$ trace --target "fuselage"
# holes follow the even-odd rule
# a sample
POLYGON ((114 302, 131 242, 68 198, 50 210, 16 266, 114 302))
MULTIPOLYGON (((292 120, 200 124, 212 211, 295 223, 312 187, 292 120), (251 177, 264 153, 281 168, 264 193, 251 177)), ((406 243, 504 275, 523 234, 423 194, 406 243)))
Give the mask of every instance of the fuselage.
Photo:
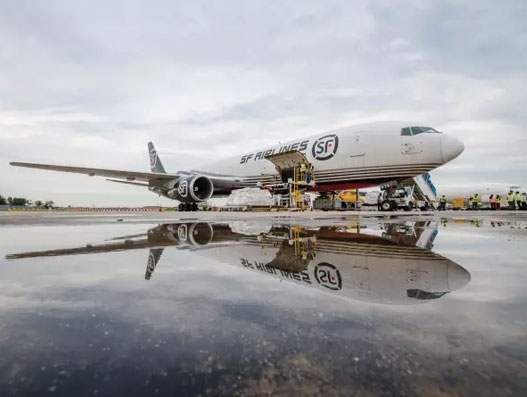
MULTIPOLYGON (((463 144, 457 139, 415 122, 377 122, 346 127, 250 152, 212 163, 190 172, 213 177, 240 178, 233 188, 256 186, 258 182, 269 184, 276 182, 280 176, 273 163, 266 158, 274 154, 296 150, 304 154, 313 167, 316 180, 315 190, 339 190, 375 186, 389 181, 406 179, 434 169, 457 157, 464 149, 463 144)), ((215 192, 221 191, 223 187, 228 189, 228 183, 222 184, 215 183, 215 192)))
POLYGON ((439 195, 445 195, 448 202, 449 202, 456 198, 468 198, 477 193, 481 201, 488 201, 490 196, 496 197, 498 195, 505 198, 511 190, 515 192, 518 191, 521 193, 526 192, 526 189, 518 185, 502 183, 472 184, 468 183, 463 185, 438 185, 437 188, 439 195))
MULTIPOLYGON (((9 162, 14 166, 105 177, 114 182, 144 187, 157 194, 180 201, 181 210, 197 210, 197 202, 203 202, 215 195, 229 194, 234 189, 261 186, 267 187, 288 181, 291 176, 299 174, 295 167, 303 167, 306 185, 309 190, 327 191, 369 187, 392 181, 400 181, 428 172, 457 157, 465 148, 459 140, 418 123, 408 122, 377 122, 346 127, 231 157, 188 171, 166 172, 151 141, 147 144, 150 162, 150 173, 143 172, 98 168, 23 162, 9 162)), ((284 190, 285 185, 277 185, 284 190)))

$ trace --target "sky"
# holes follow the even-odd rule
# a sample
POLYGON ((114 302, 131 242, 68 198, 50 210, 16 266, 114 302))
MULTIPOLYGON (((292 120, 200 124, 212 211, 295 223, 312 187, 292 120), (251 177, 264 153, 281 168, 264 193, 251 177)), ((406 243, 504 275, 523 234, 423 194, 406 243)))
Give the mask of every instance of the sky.
POLYGON ((0 0, 0 195, 52 201, 60 205, 166 205, 172 203, 140 187, 113 184, 101 178, 10 167, 9 160, 145 171, 150 170, 146 143, 152 139, 168 172, 193 168, 219 158, 357 123, 388 120, 415 120, 462 139, 466 149, 459 158, 431 173, 435 185, 450 184, 501 182, 527 186, 527 112, 527 1, 472 0, 440 1, 433 0, 311 1, 117 1, 111 0, 83 2, 0 0))

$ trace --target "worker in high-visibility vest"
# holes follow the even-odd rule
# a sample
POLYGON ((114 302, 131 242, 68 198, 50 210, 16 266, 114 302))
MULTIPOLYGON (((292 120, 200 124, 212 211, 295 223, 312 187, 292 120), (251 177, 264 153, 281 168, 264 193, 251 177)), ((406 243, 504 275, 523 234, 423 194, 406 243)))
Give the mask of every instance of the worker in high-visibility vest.
POLYGON ((439 202, 440 206, 439 204, 438 210, 446 210, 446 200, 447 202, 445 195, 442 195, 440 198, 439 202))
POLYGON ((496 210, 500 210, 501 203, 501 199, 500 195, 497 195, 495 200, 496 204, 496 210))
POLYGON ((472 196, 472 209, 477 211, 479 202, 479 197, 477 193, 472 196))
POLYGON ((527 205, 526 200, 526 198, 524 194, 523 195, 518 192, 520 191, 516 191, 515 196, 516 196, 516 200, 518 207, 519 210, 525 210, 527 205))
POLYGON ((516 209, 515 204, 515 195, 513 191, 511 190, 510 190, 507 196, 508 208, 510 210, 514 210, 516 209))
POLYGON ((515 201, 516 209, 520 210, 522 209, 521 198, 521 194, 520 196, 519 191, 516 191, 515 194, 515 201))

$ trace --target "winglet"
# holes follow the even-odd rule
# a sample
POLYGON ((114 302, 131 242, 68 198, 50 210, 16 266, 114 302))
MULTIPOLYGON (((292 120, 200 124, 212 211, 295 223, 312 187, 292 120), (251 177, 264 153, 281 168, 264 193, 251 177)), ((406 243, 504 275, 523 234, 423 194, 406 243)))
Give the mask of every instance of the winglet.
POLYGON ((150 163, 151 172, 158 173, 166 173, 166 172, 163 166, 155 148, 152 142, 148 142, 148 148, 150 163))

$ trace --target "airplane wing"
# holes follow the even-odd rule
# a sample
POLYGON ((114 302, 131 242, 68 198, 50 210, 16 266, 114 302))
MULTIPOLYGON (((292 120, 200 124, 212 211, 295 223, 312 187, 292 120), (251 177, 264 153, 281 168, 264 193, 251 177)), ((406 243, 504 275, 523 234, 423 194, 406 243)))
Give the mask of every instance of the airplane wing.
POLYGON ((124 179, 127 181, 140 181, 147 182, 152 185, 154 185, 158 182, 166 182, 170 180, 178 179, 181 176, 174 174, 157 173, 153 172, 151 173, 117 170, 69 166, 42 164, 19 162, 10 162, 10 165, 14 166, 47 170, 83 174, 90 176, 100 176, 113 178, 124 179))
POLYGON ((88 245, 80 247, 60 249, 40 251, 33 251, 4 255, 6 260, 30 258, 47 257, 64 256, 88 254, 113 252, 157 247, 178 246, 177 242, 170 241, 152 242, 147 239, 142 239, 140 240, 127 240, 120 242, 95 245, 88 245))

